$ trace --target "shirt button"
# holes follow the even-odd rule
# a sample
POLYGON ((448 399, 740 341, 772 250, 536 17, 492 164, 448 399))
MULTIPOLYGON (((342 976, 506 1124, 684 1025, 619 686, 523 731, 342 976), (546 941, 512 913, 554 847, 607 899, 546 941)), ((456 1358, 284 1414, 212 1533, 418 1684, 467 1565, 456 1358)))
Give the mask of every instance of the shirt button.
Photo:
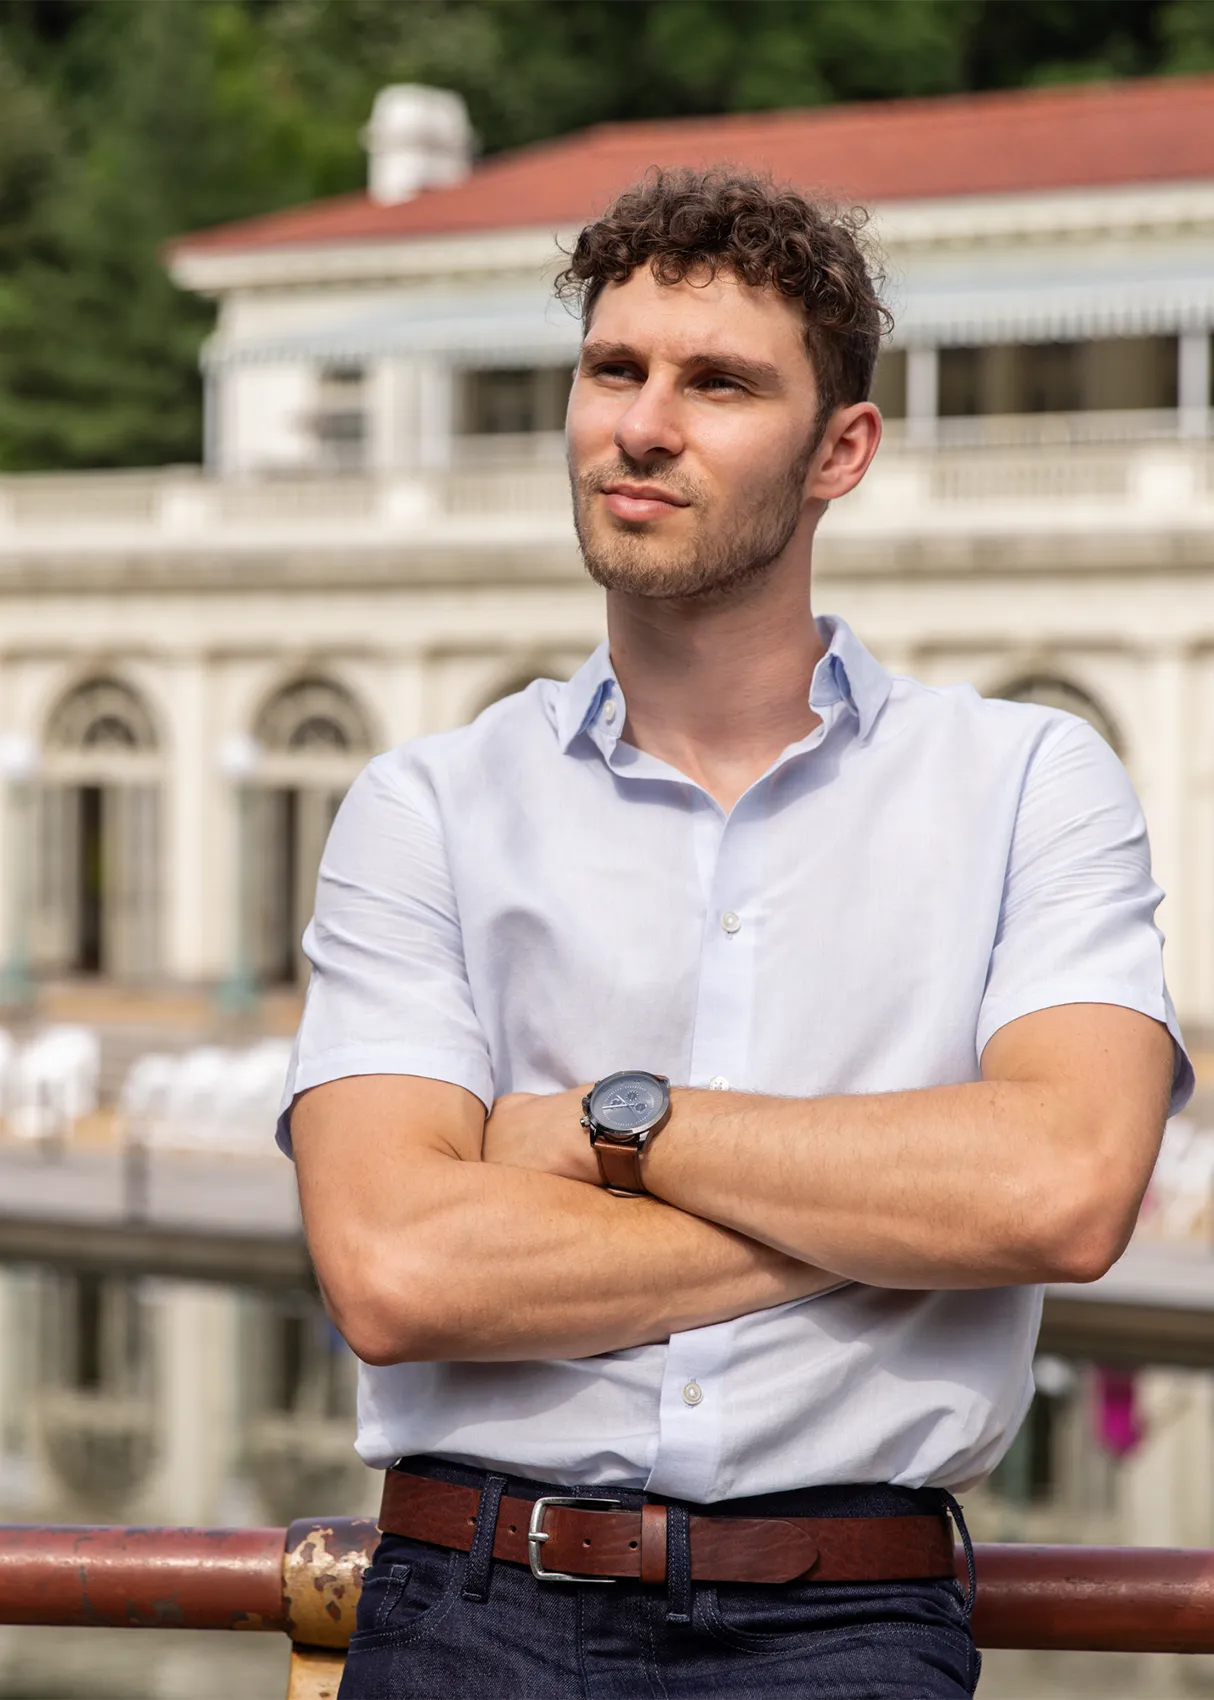
POLYGON ((616 716, 616 704, 609 699, 605 704, 602 711, 602 717, 605 722, 609 724, 613 722, 616 716))
POLYGON ((718 1075, 711 1078, 708 1084, 710 1090, 719 1091, 724 1091, 729 1089, 729 1082, 727 1078, 718 1075))
POLYGON ((730 935, 736 934, 740 930, 741 921, 738 915, 731 911, 725 911, 720 918, 720 923, 723 930, 730 935))
POLYGON ((682 1389, 682 1399, 688 1406, 695 1406, 702 1402, 704 1395, 702 1389, 696 1380, 689 1380, 682 1389))

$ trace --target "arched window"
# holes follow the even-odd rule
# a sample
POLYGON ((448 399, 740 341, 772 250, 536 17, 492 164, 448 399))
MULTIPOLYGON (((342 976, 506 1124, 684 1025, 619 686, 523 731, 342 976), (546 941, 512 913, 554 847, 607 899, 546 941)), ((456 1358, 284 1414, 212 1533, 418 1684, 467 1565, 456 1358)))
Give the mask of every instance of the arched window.
POLYGON ((1008 700, 1032 703, 1063 710, 1088 721, 1114 750, 1121 753, 1122 741, 1114 720, 1099 703, 1085 691, 1062 677, 1042 672, 1035 672, 1020 677, 989 695, 1008 700))
POLYGON ((46 719, 43 743, 44 758, 31 825, 31 952, 39 970, 59 974, 97 975, 122 982, 148 982, 158 973, 161 900, 160 790, 164 777, 164 742, 148 705, 137 689, 104 672, 83 681, 65 692, 46 719))
POLYGON ((277 754, 307 753, 321 755, 365 756, 371 753, 373 740, 361 708, 347 691, 328 680, 307 677, 283 688, 264 706, 256 722, 255 735, 263 750, 277 754))
POLYGON ((97 678, 81 684, 62 699, 49 718, 46 741, 48 749, 63 751, 152 752, 159 746, 155 725, 143 700, 128 686, 112 678, 97 678))
POLYGON ((245 800, 246 857, 244 906, 249 962, 263 983, 296 983, 307 974, 299 942, 312 908, 322 849, 344 793, 377 745, 367 716, 350 691, 329 679, 310 675, 291 682, 272 695, 256 717, 253 730, 260 751, 257 784, 247 788, 245 800))

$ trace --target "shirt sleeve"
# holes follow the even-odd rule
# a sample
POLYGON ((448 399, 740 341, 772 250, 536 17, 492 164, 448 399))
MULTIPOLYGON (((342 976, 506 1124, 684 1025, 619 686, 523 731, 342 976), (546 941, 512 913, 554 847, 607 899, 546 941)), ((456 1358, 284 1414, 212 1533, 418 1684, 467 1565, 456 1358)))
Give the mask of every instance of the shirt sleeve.
POLYGON ((978 1055, 998 1028, 1032 1011, 1072 1003, 1109 1003, 1137 1010, 1166 1025, 1174 1040, 1175 1058, 1171 1113, 1176 1113, 1190 1097, 1195 1079, 1163 976, 1163 938, 1153 917, 1163 894, 1152 878, 1146 825, 1137 797, 1121 762, 1093 728, 1069 715, 1043 736, 1027 771, 1014 831, 998 927, 978 1023, 978 1055))
POLYGON ((320 866, 314 915, 302 941, 312 972, 282 1100, 277 1131, 278 1144, 290 1155, 290 1111, 297 1094, 328 1081, 363 1074, 412 1074, 461 1085, 490 1106, 494 1095, 488 1045, 477 1018, 467 977, 458 912, 433 798, 396 752, 375 759, 354 783, 338 811, 320 866))

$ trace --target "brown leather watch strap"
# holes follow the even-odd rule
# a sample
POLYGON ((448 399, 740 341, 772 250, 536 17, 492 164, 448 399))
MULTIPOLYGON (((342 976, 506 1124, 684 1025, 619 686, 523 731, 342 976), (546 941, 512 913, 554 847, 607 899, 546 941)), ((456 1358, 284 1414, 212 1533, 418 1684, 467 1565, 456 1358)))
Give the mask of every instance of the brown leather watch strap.
POLYGON ((647 1195, 641 1169, 641 1154, 637 1146, 616 1144, 601 1137, 592 1139, 592 1146, 595 1152, 603 1185, 612 1192, 639 1195, 647 1195))
MULTIPOLYGON (((691 1572, 697 1581, 779 1583, 805 1578, 825 1582, 896 1580, 953 1577, 956 1573, 951 1527, 943 1514, 870 1518, 734 1517, 693 1515, 690 1519, 691 1572)), ((663 1582, 666 1575, 665 1506, 615 1511, 553 1505, 543 1508, 542 1568, 572 1575, 663 1582)), ((471 1546, 480 1499, 479 1490, 391 1469, 386 1476, 379 1526, 382 1531, 467 1552, 471 1546)), ((523 1565, 529 1564, 528 1536, 534 1501, 506 1496, 500 1502, 493 1557, 523 1565)))

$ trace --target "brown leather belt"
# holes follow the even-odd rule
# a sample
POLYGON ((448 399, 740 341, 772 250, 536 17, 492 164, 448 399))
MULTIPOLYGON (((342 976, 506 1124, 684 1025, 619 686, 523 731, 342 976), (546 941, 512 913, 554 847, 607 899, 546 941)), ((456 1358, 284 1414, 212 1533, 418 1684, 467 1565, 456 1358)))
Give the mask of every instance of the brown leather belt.
MULTIPOLYGON (((951 1526, 944 1514, 868 1518, 748 1517, 693 1515, 689 1518, 692 1580, 711 1582, 785 1583, 800 1578, 824 1582, 885 1581, 952 1577, 956 1574, 951 1526)), ((500 1502, 493 1557, 529 1567, 539 1580, 637 1580, 658 1584, 666 1580, 666 1506, 653 1504, 629 1511, 609 1496, 573 1500, 558 1495, 523 1499, 506 1496, 500 1502)), ((463 1551, 471 1549, 481 1491, 393 1469, 387 1472, 379 1522, 380 1531, 463 1551)))

